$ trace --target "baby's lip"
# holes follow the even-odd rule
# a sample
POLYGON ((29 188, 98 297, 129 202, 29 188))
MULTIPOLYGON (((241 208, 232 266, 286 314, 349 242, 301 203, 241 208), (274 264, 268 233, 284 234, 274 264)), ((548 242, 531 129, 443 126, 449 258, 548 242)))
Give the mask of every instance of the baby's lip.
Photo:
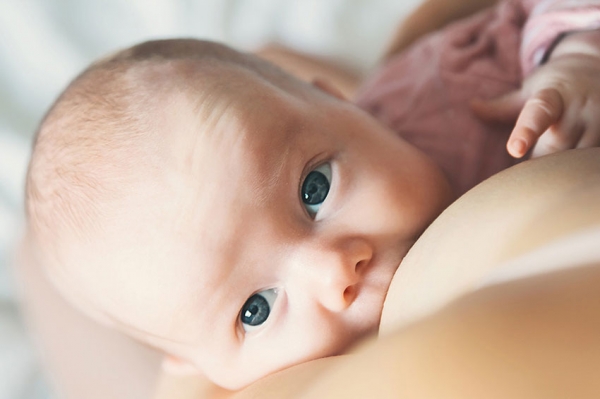
POLYGON ((399 251, 386 257, 380 256, 374 256, 369 264, 365 269, 357 286, 356 299, 365 294, 372 297, 377 297, 378 307, 377 324, 373 327, 375 332, 378 330, 379 324, 383 310, 383 306, 387 297, 388 291, 396 272, 405 256, 408 251, 399 251))

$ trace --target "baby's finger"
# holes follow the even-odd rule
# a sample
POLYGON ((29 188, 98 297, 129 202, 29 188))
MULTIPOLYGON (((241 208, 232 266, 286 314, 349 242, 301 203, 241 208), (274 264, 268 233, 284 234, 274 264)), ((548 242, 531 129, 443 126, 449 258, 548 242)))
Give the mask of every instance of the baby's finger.
POLYGON ((598 121, 594 120, 586 127, 585 131, 579 140, 575 148, 585 148, 600 147, 600 124, 598 121))
POLYGON ((539 138, 531 154, 531 158, 534 158, 570 149, 575 148, 582 137, 584 133, 585 128, 581 125, 571 130, 571 131, 567 141, 555 126, 539 138))
POLYGON ((583 148, 600 147, 600 117, 598 117, 600 109, 595 101, 586 101, 584 107, 580 110, 579 115, 585 122, 585 131, 577 143, 576 148, 583 148))
POLYGON ((593 132, 592 131, 588 129, 582 136, 580 140, 577 144, 575 148, 587 148, 600 147, 600 136, 597 131, 593 132))
POLYGON ((520 90, 516 90, 500 97, 489 100, 475 99, 470 102, 471 108, 476 116, 485 121, 507 123, 514 123, 519 115, 524 103, 520 90))
POLYGON ((559 121, 563 113, 564 106, 562 97, 556 89, 551 88, 547 88, 539 91, 532 96, 525 104, 518 118, 507 144, 507 150, 514 158, 520 158, 526 154, 534 145, 543 133, 559 121))
POLYGON ((578 100, 572 100, 571 104, 565 111, 559 123, 555 124, 540 137, 532 153, 532 158, 562 151, 576 147, 583 137, 587 127, 582 116, 582 109, 578 104, 578 100))

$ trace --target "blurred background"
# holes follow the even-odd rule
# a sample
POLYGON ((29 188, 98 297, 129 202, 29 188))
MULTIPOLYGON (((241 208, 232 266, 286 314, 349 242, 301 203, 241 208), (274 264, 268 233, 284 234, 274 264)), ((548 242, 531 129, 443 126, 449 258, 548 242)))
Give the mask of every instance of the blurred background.
POLYGON ((0 0, 0 399, 55 398, 37 362, 37 358, 19 312, 19 295, 11 270, 16 246, 23 230, 23 185, 32 137, 43 114, 65 86, 92 61, 105 54, 141 41, 170 37, 193 37, 221 41, 240 49, 250 51, 274 43, 338 63, 362 75, 375 65, 399 21, 416 6, 419 0, 0 0))

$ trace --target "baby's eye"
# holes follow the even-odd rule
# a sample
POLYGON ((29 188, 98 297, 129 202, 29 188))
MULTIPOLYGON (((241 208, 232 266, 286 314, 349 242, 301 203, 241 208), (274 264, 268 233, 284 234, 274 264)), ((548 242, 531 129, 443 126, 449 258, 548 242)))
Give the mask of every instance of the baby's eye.
POLYGON ((325 163, 311 171, 306 177, 301 188, 301 197, 306 209, 311 216, 316 215, 320 207, 326 198, 329 192, 331 181, 331 167, 329 163, 325 163))
POLYGON ((277 296, 277 289, 268 289, 252 295, 244 304, 240 313, 240 318, 243 328, 247 332, 258 326, 262 325, 268 318, 277 296))

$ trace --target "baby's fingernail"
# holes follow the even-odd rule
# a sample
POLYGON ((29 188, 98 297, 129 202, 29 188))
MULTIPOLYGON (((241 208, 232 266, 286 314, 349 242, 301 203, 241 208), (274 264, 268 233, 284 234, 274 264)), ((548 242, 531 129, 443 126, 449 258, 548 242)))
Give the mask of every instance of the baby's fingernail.
POLYGON ((516 139, 511 141, 510 145, 511 153, 515 155, 522 156, 526 151, 526 143, 524 140, 520 139, 516 139))

